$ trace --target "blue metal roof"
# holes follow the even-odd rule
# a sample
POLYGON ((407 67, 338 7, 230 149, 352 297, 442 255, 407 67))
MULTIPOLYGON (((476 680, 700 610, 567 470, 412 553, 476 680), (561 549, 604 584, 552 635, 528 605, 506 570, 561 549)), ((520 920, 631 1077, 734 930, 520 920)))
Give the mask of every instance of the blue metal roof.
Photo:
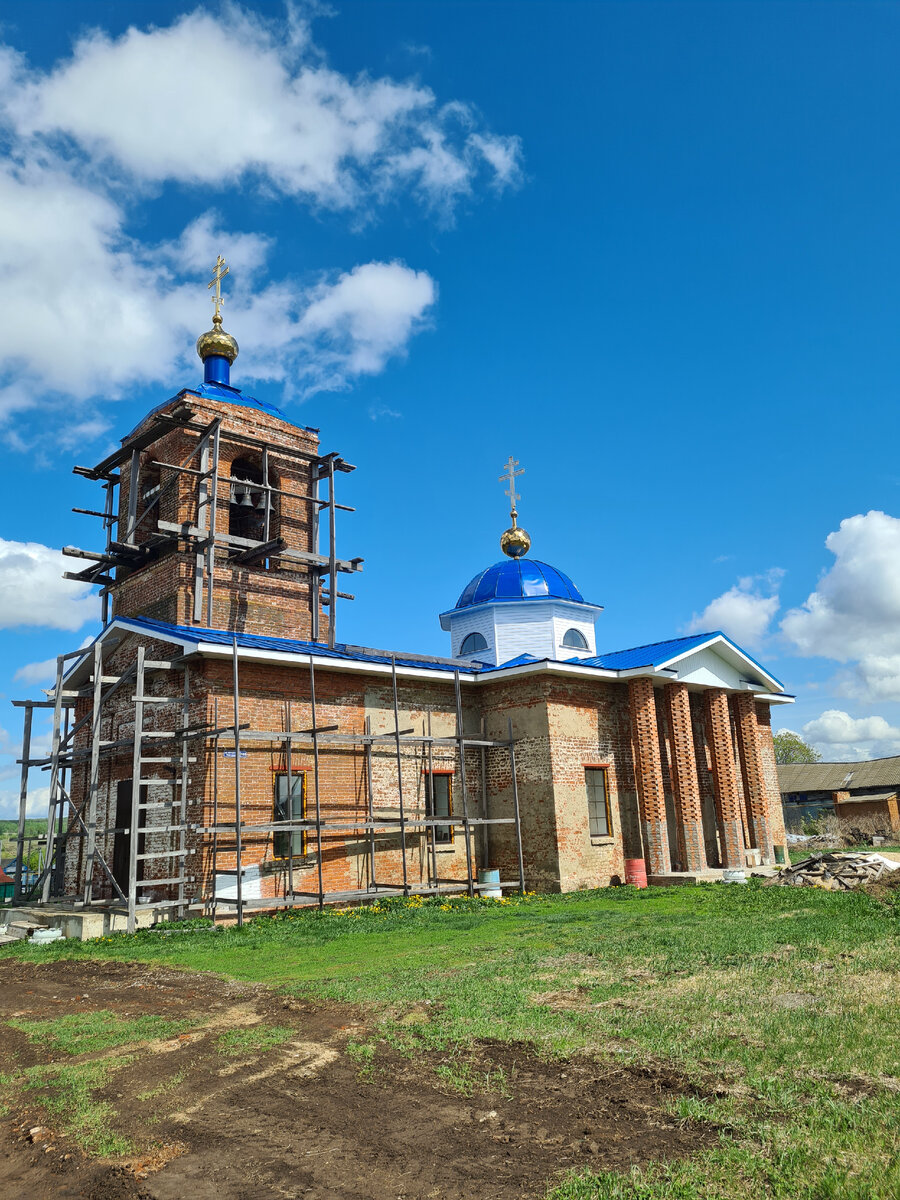
MULTIPOLYGON (((329 658, 340 660, 390 665, 393 657, 388 652, 364 651, 341 644, 331 648, 322 643, 218 630, 194 626, 181 626, 145 618, 117 617, 113 623, 130 627, 149 636, 161 636, 195 644, 206 643, 231 647, 235 638, 239 647, 329 658)), ((625 670, 638 667, 656 667, 715 638, 721 637, 781 688, 780 682, 723 633, 717 631, 665 641, 587 658, 574 657, 564 661, 573 665, 611 670, 625 670)), ((459 670, 461 674, 481 674, 553 660, 537 659, 528 653, 494 666, 461 660, 457 663, 425 656, 408 657, 396 654, 395 660, 398 667, 436 670, 449 673, 459 670)), ((85 647, 85 657, 91 648, 85 647)))
POLYGON ((545 563, 527 558, 515 559, 505 558, 482 571, 472 579, 460 595, 456 605, 457 609, 469 607, 490 601, 508 601, 553 598, 584 603, 584 598, 571 580, 564 573, 545 563))
POLYGON ((691 650, 707 642, 713 637, 720 636, 716 633, 705 633, 653 643, 619 651, 607 652, 593 657, 577 660, 585 663, 609 669, 623 670, 643 666, 656 666, 666 662, 674 656, 691 650))
POLYGON ((773 674, 754 659, 742 648, 720 631, 704 633, 645 645, 620 651, 606 653, 588 658, 574 658, 567 660, 572 663, 621 670, 647 666, 657 667, 716 638, 721 638, 755 666, 769 679, 773 680, 780 687, 784 686, 773 674))
POLYGON ((270 403, 252 396, 231 385, 208 383, 204 382, 196 386, 184 388, 173 396, 158 405, 142 418, 138 424, 123 440, 127 440, 151 416, 162 411, 174 401, 188 394, 226 402, 235 406, 264 412, 298 428, 310 431, 317 432, 313 427, 302 426, 290 421, 280 409, 270 403))
MULTIPOLYGON (((217 630, 209 628, 193 626, 186 627, 145 618, 121 618, 115 618, 116 623, 127 625, 151 636, 155 634, 197 644, 215 644, 231 647, 235 638, 240 648, 256 649, 337 659, 391 665, 392 657, 390 653, 364 652, 338 643, 333 649, 322 643, 217 630)), ((458 669, 462 673, 477 673, 477 666, 461 661, 457 664, 429 659, 425 656, 410 658, 398 655, 394 657, 398 667, 414 667, 452 672, 458 669)))

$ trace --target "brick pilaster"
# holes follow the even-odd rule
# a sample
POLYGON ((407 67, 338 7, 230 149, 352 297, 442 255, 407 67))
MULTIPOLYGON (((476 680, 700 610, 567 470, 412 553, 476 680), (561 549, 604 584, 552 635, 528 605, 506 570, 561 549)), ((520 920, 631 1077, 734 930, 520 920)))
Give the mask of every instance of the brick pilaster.
POLYGON ((747 807, 750 836, 754 846, 761 851, 763 862, 770 863, 774 860, 773 840, 770 816, 770 806, 760 749, 755 702, 752 693, 736 693, 733 700, 744 789, 747 807))
POLYGON ((708 737, 711 755, 716 806, 720 829, 721 847, 721 860, 724 867, 738 868, 746 865, 742 818, 732 738, 728 695, 724 690, 710 689, 706 694, 708 737))
POLYGON ((673 682, 666 685, 664 690, 670 730, 672 751, 670 768, 678 823, 678 838, 685 870, 702 872, 706 867, 701 802, 691 718, 689 693, 686 684, 673 682))
POLYGON ((667 874, 671 871, 664 790, 653 683, 649 678, 633 678, 628 681, 629 704, 633 734, 636 784, 639 798, 645 857, 649 874, 667 874))

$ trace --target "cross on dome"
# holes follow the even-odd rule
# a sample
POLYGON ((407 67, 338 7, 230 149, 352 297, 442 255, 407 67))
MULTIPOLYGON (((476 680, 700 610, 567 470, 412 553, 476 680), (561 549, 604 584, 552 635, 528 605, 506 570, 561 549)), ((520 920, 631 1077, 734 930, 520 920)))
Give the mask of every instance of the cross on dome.
POLYGON ((204 382, 230 385, 230 367, 239 353, 238 343, 232 335, 222 329, 221 305, 225 302, 221 292, 221 280, 230 272, 221 253, 217 258, 212 278, 207 286, 208 290, 214 287, 215 292, 211 299, 214 304, 214 314, 211 329, 202 334, 197 343, 197 352, 204 364, 204 382))
POLYGON ((208 284, 208 289, 215 287, 215 292, 212 298, 215 307, 213 322, 215 324, 221 324, 221 307, 224 302, 221 292, 221 280, 229 273, 229 269, 223 256, 218 255, 213 275, 213 277, 208 284))
POLYGON ((509 483, 504 493, 510 498, 511 516, 517 516, 516 509, 517 502, 521 497, 515 490, 515 478, 524 473, 525 468, 519 467, 518 460, 514 460, 513 456, 510 455, 503 473, 499 478, 500 483, 506 481, 509 483))
POLYGON ((523 557, 528 551, 531 545, 531 539, 525 530, 517 526, 517 501, 522 497, 516 492, 515 483, 516 477, 524 473, 524 468, 519 466, 519 462, 511 454, 499 479, 500 483, 507 480, 508 486, 505 493, 510 499, 510 514, 512 526, 501 535, 500 543, 502 551, 511 558, 517 559, 523 557))

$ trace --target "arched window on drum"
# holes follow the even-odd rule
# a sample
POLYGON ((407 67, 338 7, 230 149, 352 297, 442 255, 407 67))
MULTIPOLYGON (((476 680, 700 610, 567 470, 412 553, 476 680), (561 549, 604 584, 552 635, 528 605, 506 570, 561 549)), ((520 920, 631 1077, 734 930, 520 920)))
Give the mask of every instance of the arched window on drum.
POLYGON ((473 655, 488 648, 487 642, 483 635, 477 632, 472 632, 465 637, 461 645, 459 652, 460 656, 468 656, 473 655))

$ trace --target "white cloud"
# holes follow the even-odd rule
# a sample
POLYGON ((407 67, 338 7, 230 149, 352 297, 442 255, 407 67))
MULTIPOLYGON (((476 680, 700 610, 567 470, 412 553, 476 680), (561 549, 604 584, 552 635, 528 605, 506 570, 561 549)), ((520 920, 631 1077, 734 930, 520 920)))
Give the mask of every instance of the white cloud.
MULTIPOLYGON (((34 685, 46 682, 51 683, 55 681, 58 660, 54 657, 43 661, 27 664, 16 671, 13 677, 14 681, 21 681, 28 685, 34 685)), ((89 636, 82 640, 79 648, 85 648, 93 642, 93 638, 89 636)), ((0 743, 0 750, 2 750, 2 743, 0 743)))
POLYGON ((803 737, 821 751, 826 758, 841 760, 856 760, 872 757, 884 757, 900 753, 900 728, 890 725, 886 719, 878 715, 856 718, 841 710, 827 710, 819 717, 805 724, 802 731, 803 737))
POLYGON ((71 57, 46 74, 28 71, 21 60, 7 67, 18 85, 10 89, 5 111, 19 134, 56 145, 62 137, 74 142, 96 163, 107 161, 145 182, 173 181, 215 187, 254 176, 283 194, 303 196, 331 208, 355 207, 365 198, 411 183, 431 202, 443 204, 470 191, 483 168, 495 185, 514 182, 520 154, 517 140, 475 130, 476 118, 470 107, 457 101, 439 107, 433 92, 418 83, 359 75, 352 79, 329 67, 304 30, 264 19, 230 5, 227 20, 200 7, 167 27, 131 28, 116 40, 95 29, 78 40, 71 57))
POLYGON ((14 681, 20 681, 28 685, 33 685, 53 681, 57 670, 57 661, 55 657, 44 661, 27 664, 16 671, 13 677, 14 681))
POLYGON ((136 382, 172 382, 179 372, 199 374, 194 345, 197 334, 209 325, 206 290, 197 280, 179 283, 174 271, 207 268, 220 250, 235 268, 228 281, 227 327, 243 347, 237 371, 245 384, 256 379, 293 380, 302 394, 317 388, 342 388, 355 377, 381 370, 390 356, 403 353, 434 300, 437 288, 429 275, 396 263, 365 263, 344 274, 302 286, 292 280, 255 285, 272 242, 259 234, 227 232, 212 212, 199 216, 176 241, 157 248, 138 246, 124 234, 125 214, 113 201, 97 195, 54 168, 18 169, 8 164, 0 170, 0 205, 5 221, 0 230, 0 326, 4 331, 0 352, 8 383, 0 393, 0 418, 21 412, 55 394, 57 405, 77 399, 82 407, 69 413, 70 424, 81 426, 82 436, 98 436, 106 427, 90 400, 100 393, 114 399, 136 382))
POLYGON ((710 602, 701 614, 695 614, 685 629, 688 634, 721 630, 739 644, 752 648, 760 645, 768 631, 770 623, 779 607, 777 589, 784 572, 777 567, 762 575, 743 577, 730 589, 710 602))
MULTIPOLYGON (((277 22, 228 4, 225 19, 201 6, 164 27, 131 28, 117 39, 95 29, 80 38, 70 56, 41 73, 9 47, 0 47, 0 124, 6 151, 0 171, 0 328, 0 420, 10 421, 30 409, 64 407, 85 438, 103 432, 95 398, 116 399, 136 384, 178 382, 178 372, 198 373, 193 341, 209 323, 205 276, 216 254, 222 251, 234 270, 227 285, 226 326, 243 346, 236 379, 284 381, 293 394, 346 386, 354 377, 382 370, 389 357, 404 352, 436 296, 431 276, 396 263, 365 263, 317 280, 271 279, 272 240, 262 232, 228 230, 213 209, 192 220, 180 234, 154 246, 133 236, 131 218, 140 201, 169 183, 202 189, 203 204, 224 202, 230 190, 254 183, 272 200, 292 199, 345 211, 354 224, 370 219, 378 206, 411 192, 448 218, 457 200, 487 185, 497 189, 519 181, 520 141, 489 132, 469 105, 454 100, 443 104, 421 83, 361 74, 351 78, 330 67, 294 6, 277 22)), ((21 449, 29 444, 18 430, 9 430, 6 443, 21 449)))
MULTIPOLYGON (((30 818, 46 817, 49 800, 49 786, 29 788, 25 815, 30 818)), ((0 790, 0 819, 10 820, 18 818, 19 806, 19 789, 0 790)))
POLYGON ((8 162, 0 172, 0 209, 5 214, 0 239, 0 269, 5 285, 0 291, 0 324, 4 331, 0 361, 4 362, 9 407, 22 409, 29 404, 28 385, 39 388, 84 400, 102 389, 116 391, 136 376, 157 380, 169 375, 197 325, 197 293, 175 285, 164 265, 156 264, 124 235, 124 213, 114 201, 79 184, 58 167, 14 166, 8 162))
POLYGON ((71 562, 58 551, 37 543, 0 540, 0 628, 13 628, 21 626, 41 626, 70 631, 79 630, 86 622, 99 619, 99 598, 91 592, 89 585, 61 578, 63 571, 71 568, 71 562))
POLYGON ((341 276, 335 283, 322 285, 314 294, 299 323, 300 335, 315 340, 323 340, 338 363, 352 374, 371 374, 380 370, 389 356, 398 352, 405 346, 413 330, 434 301, 436 292, 434 281, 426 272, 416 272, 398 263, 369 263, 341 276))
POLYGON ((369 406, 368 413, 369 418, 373 421, 385 419, 391 420, 402 418, 402 413, 383 404, 373 404, 369 406))
POLYGON ((900 520, 877 510, 847 518, 826 539, 825 545, 835 556, 835 561, 802 606, 786 613, 781 629, 800 654, 820 656, 854 664, 851 672, 842 680, 842 691, 869 700, 900 699, 900 520))

